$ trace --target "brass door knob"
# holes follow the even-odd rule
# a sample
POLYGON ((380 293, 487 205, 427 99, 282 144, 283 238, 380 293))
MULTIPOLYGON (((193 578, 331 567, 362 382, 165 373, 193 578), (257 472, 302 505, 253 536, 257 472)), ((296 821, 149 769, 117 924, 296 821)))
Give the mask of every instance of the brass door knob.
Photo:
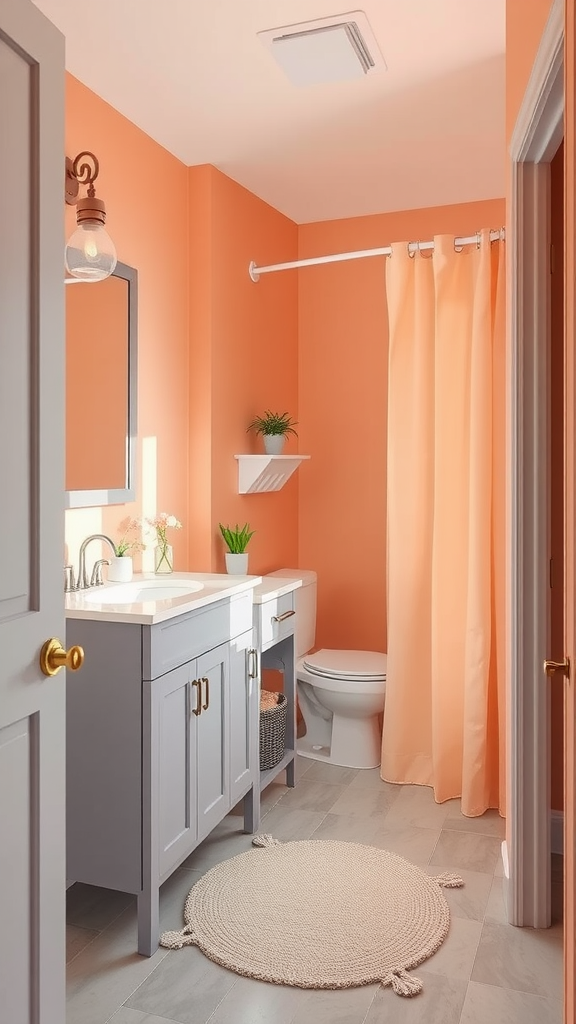
POLYGON ((78 646, 72 646, 67 652, 63 647, 59 639, 55 638, 51 638, 45 642, 40 653, 40 667, 42 672, 48 676, 53 676, 63 667, 71 671, 76 671, 82 667, 84 660, 84 651, 82 647, 78 646))
POLYGON ((553 676, 556 672, 560 672, 569 678, 570 673, 570 660, 566 657, 562 662, 558 662, 551 660, 545 660, 543 664, 545 674, 548 676, 553 676))

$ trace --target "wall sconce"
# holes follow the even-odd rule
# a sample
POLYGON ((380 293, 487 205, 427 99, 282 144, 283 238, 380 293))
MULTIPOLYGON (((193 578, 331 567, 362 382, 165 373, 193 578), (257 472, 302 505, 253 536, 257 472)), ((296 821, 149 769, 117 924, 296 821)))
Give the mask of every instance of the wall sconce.
POLYGON ((99 172, 99 162, 91 152, 82 152, 72 160, 66 157, 65 172, 65 202, 70 205, 77 205, 77 227, 69 239, 65 249, 65 261, 66 269, 74 278, 85 281, 99 281, 111 275, 115 268, 117 261, 115 246, 105 228, 106 211, 104 202, 96 198, 94 184, 99 172), (86 198, 78 198, 80 184, 88 185, 86 198))

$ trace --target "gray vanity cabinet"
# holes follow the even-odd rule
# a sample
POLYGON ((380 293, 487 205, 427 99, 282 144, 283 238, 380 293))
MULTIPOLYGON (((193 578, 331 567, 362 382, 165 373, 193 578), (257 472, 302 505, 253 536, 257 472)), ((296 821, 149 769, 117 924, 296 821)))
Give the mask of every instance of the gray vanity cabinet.
POLYGON ((150 956, 158 946, 158 888, 240 799, 244 799, 244 828, 251 832, 259 825, 258 744, 259 701, 258 660, 252 647, 252 596, 250 592, 155 625, 68 619, 67 645, 78 643, 85 648, 85 666, 68 684, 67 709, 68 760, 67 771, 68 810, 67 853, 69 879, 135 893, 138 897, 138 951, 150 956))

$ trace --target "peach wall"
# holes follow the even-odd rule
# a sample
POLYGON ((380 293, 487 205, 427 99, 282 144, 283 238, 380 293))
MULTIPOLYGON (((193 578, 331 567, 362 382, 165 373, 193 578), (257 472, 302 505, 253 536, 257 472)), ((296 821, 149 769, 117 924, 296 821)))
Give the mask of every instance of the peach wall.
MULTIPOLYGON (((386 502, 387 326, 383 258, 372 258, 299 270, 299 386, 300 450, 311 455, 310 472, 300 473, 300 522, 299 565, 319 572, 317 645, 386 650, 386 502)), ((299 258, 378 246, 401 240, 428 239, 439 233, 469 234, 481 227, 499 228, 505 220, 504 199, 305 225, 299 228, 299 258)))
MULTIPOLYGON (((248 263, 253 259, 262 264, 297 257, 297 228, 294 223, 213 167, 196 167, 189 170, 191 212, 190 227, 191 285, 190 400, 191 445, 190 514, 197 535, 193 549, 203 565, 223 572, 225 547, 218 532, 218 522, 242 524, 247 521, 256 532, 249 545, 250 572, 261 574, 281 565, 296 565, 298 538, 298 476, 294 476, 280 492, 238 495, 238 466, 233 454, 263 451, 260 439, 246 433, 246 427, 254 415, 270 408, 296 415, 298 398, 297 275, 287 273, 265 277, 255 285, 248 276, 248 263)), ((285 451, 297 450, 297 443, 292 439, 285 451)))
MULTIPOLYGON (((176 568, 224 571, 224 548, 218 532, 218 522, 249 522, 256 533, 250 545, 250 570, 257 573, 297 562, 298 478, 294 477, 281 492, 270 494, 238 496, 236 453, 261 451, 259 440, 246 434, 246 425, 254 415, 269 407, 297 415, 297 275, 279 275, 256 285, 248 277, 248 262, 297 257, 297 225, 211 166, 187 168, 74 78, 67 76, 67 153, 73 156, 82 149, 94 149, 101 164, 96 193, 106 199, 109 229, 121 260, 137 268, 139 275, 138 401, 139 438, 137 500, 134 505, 66 512, 67 559, 75 561, 80 541, 89 533, 103 531, 116 538, 118 525, 128 513, 150 515, 163 510, 177 514, 185 528, 172 536, 176 568)), ((74 230, 73 210, 67 211, 67 232, 74 230)), ((150 553, 143 557, 144 568, 151 568, 150 553)))
MULTIPOLYGON (((133 505, 101 509, 69 510, 66 514, 67 557, 76 560, 78 544, 85 535, 101 530, 116 538, 120 521, 128 514, 152 513, 165 510, 180 517, 186 528, 173 535, 176 565, 187 566, 188 554, 187 502, 188 492, 188 180, 186 167, 90 90, 68 74, 66 90, 66 154, 72 157, 85 148, 95 152, 101 164, 95 191, 106 201, 109 232, 114 239, 119 259, 139 270, 138 406, 139 436, 137 483, 138 501, 133 505)), ((89 379, 83 383, 87 404, 105 402, 105 396, 92 393, 89 379)), ((74 228, 74 211, 68 208, 66 228, 68 236, 74 228)))
POLYGON ((506 136, 509 143, 524 95, 545 25, 552 6, 552 0, 506 0, 506 136))

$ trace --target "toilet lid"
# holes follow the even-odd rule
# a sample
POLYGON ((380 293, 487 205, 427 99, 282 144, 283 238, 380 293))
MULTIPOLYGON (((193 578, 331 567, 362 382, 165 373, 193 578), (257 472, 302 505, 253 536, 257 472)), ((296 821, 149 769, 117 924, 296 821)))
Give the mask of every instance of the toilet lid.
POLYGON ((334 678, 353 678, 365 681, 386 680, 387 655, 378 652, 351 650, 332 650, 322 649, 314 653, 306 656, 303 660, 303 667, 308 671, 316 675, 334 678))

